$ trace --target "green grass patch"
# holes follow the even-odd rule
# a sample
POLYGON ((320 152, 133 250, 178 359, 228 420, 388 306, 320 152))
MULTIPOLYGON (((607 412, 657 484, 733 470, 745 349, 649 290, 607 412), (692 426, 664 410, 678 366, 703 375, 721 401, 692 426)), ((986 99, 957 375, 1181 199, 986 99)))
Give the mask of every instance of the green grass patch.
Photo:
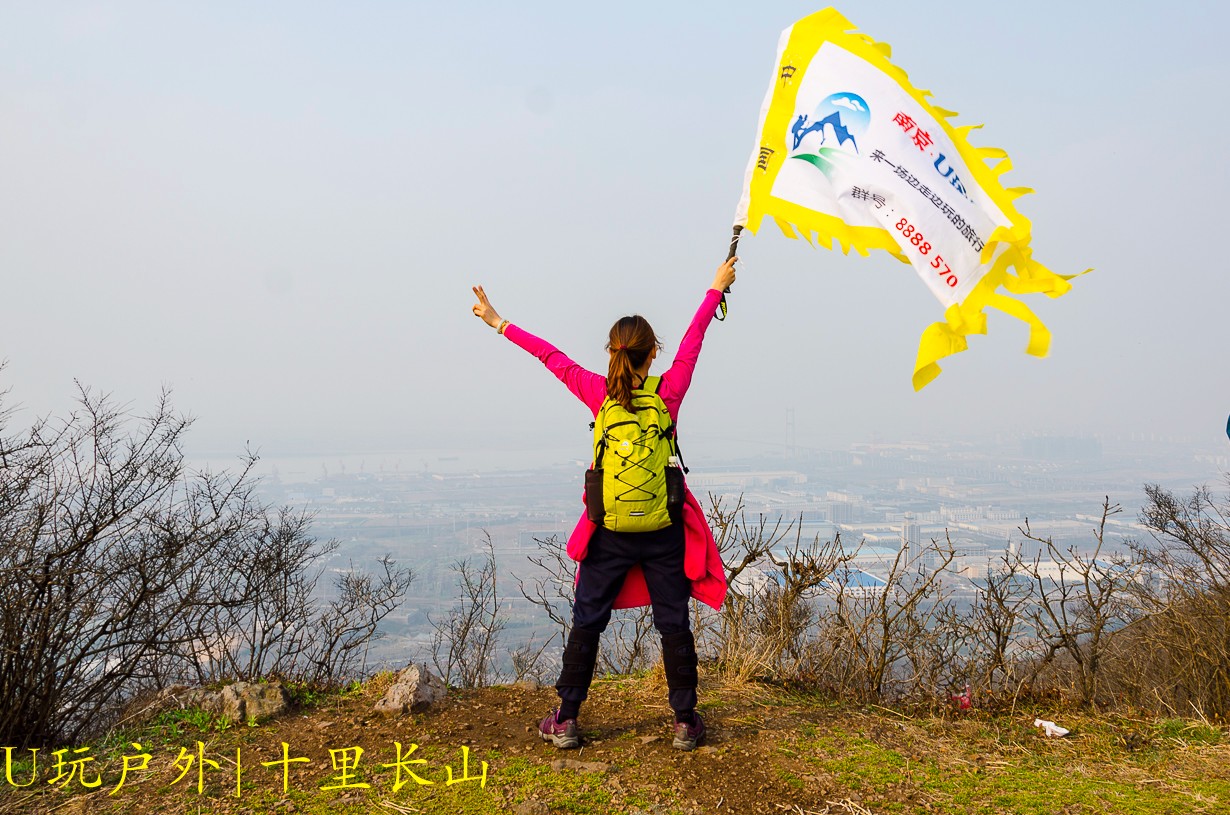
POLYGON ((1157 723, 1154 728, 1154 737, 1164 739, 1170 739, 1185 745, 1193 744, 1204 745, 1211 745, 1220 744, 1224 737, 1221 730, 1203 723, 1190 722, 1179 719, 1167 719, 1157 723))
POLYGON ((776 774, 786 786, 801 791, 805 788, 805 783, 802 778, 784 769, 779 769, 776 774))
POLYGON ((510 759, 501 765, 499 782, 502 789, 511 795, 512 808, 534 796, 551 802, 552 809, 582 815, 602 815, 612 811, 612 796, 603 774, 565 770, 556 772, 546 764, 520 757, 510 759))
POLYGON ((1010 812, 1020 815, 1042 815, 1057 812, 1104 813, 1118 815, 1154 815, 1187 813, 1193 810, 1193 795, 1210 801, 1229 800, 1230 782, 1211 780, 1182 784, 1149 779, 1141 772, 1138 780, 1123 780, 1133 767, 1094 743, 1091 753, 1074 752, 1070 743, 1061 750, 1051 750, 1049 744, 1006 761, 1001 753, 988 762, 980 761, 974 745, 964 744, 959 753, 910 757, 862 735, 830 734, 826 737, 802 740, 797 745, 809 764, 834 775, 841 784, 862 794, 866 803, 892 811, 910 811, 912 798, 930 805, 928 811, 941 813, 1010 812))

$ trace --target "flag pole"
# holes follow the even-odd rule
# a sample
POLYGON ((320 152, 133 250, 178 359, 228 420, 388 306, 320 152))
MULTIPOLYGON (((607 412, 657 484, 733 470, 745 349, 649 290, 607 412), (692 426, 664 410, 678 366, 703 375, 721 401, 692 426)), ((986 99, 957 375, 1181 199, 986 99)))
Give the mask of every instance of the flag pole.
MULTIPOLYGON (((736 256, 738 243, 743 227, 742 225, 734 225, 732 231, 732 236, 730 241, 728 254, 726 260, 728 261, 736 256)), ((731 292, 731 287, 727 285, 719 305, 719 315, 715 314, 718 320, 724 320, 727 314, 728 309, 725 294, 731 292)))

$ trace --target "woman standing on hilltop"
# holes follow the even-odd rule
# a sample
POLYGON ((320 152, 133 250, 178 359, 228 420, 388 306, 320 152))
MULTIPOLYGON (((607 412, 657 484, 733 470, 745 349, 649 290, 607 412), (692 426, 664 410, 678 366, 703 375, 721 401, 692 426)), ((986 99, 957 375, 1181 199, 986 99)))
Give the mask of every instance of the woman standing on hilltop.
MULTIPOLYGON (((661 636, 669 702, 675 716, 673 747, 690 751, 704 738, 705 726, 697 710, 697 658, 689 615, 689 601, 692 596, 718 610, 726 595, 725 571, 700 504, 685 486, 681 511, 672 511, 664 528, 642 531, 612 531, 598 513, 596 523, 584 512, 567 543, 567 555, 578 561, 571 629, 563 653, 562 670, 556 685, 561 704, 539 723, 540 736, 562 749, 580 746, 576 717, 592 681, 600 638, 614 609, 652 605, 654 623, 661 636)), ((607 377, 586 370, 550 344, 500 317, 479 285, 472 288, 479 301, 472 308, 474 314, 511 341, 536 357, 598 418, 601 410, 621 407, 638 416, 643 404, 660 396, 671 421, 665 437, 670 438, 698 358, 705 333, 725 290, 734 282, 736 257, 720 266, 682 340, 670 368, 660 377, 649 377, 649 370, 661 346, 649 323, 639 315, 620 318, 609 331, 609 364, 607 377)))

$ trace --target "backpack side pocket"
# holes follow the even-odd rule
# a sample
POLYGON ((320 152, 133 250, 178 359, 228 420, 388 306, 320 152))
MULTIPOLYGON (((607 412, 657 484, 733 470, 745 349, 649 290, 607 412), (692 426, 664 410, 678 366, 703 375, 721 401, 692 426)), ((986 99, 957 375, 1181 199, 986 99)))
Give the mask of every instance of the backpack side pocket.
POLYGON ((666 502, 672 523, 678 523, 682 518, 682 509, 684 504, 685 490, 685 481, 682 469, 669 464, 665 469, 666 502))
POLYGON ((584 480, 586 512, 588 520, 599 526, 604 525, 606 511, 604 506, 603 489, 603 483, 604 473, 603 468, 591 468, 586 471, 584 480))

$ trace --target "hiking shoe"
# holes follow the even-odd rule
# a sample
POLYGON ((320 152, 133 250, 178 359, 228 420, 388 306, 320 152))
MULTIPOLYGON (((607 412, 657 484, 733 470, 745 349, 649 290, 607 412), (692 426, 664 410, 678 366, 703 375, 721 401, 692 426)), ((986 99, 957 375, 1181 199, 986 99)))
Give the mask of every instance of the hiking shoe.
POLYGON ((703 720, 699 713, 694 713, 694 723, 675 722, 673 748, 686 751, 690 751, 696 748, 699 742, 703 740, 706 730, 703 720))
POLYGON ((541 738, 552 742, 558 749, 568 749, 577 748, 580 744, 577 722, 575 718, 557 721, 558 707, 540 722, 538 728, 541 738))

